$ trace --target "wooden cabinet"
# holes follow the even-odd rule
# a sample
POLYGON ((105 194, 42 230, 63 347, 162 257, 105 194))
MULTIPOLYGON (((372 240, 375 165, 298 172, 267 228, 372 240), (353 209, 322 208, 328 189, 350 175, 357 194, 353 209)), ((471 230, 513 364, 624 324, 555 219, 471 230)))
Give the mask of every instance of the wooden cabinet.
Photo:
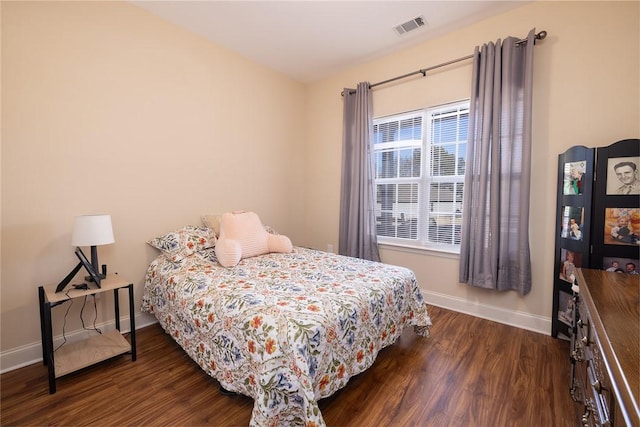
POLYGON ((572 375, 570 388, 573 398, 578 403, 581 426, 640 426, 640 275, 633 275, 589 269, 577 269, 577 282, 579 289, 574 298, 575 304, 575 321, 572 331, 571 359, 572 375))

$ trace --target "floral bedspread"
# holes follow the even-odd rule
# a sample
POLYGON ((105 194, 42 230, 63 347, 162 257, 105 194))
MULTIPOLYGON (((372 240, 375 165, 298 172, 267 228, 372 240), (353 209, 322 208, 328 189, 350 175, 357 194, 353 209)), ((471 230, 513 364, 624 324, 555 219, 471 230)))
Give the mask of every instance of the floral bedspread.
POLYGON ((351 377, 364 371, 373 364, 379 350, 395 342, 406 326, 414 326, 416 333, 427 337, 431 323, 425 303, 413 272, 405 268, 296 247, 292 253, 263 255, 242 260, 236 267, 224 268, 217 264, 213 249, 201 251, 175 263, 161 255, 150 264, 146 276, 142 309, 155 315, 162 326, 203 370, 218 380, 225 389, 253 397, 252 426, 325 426, 317 401, 332 394, 346 385, 351 377))

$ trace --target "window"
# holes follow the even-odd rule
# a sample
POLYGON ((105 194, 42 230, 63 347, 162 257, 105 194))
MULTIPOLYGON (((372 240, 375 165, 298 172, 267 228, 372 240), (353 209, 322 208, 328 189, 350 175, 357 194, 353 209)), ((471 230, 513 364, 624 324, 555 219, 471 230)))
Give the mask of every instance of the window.
POLYGON ((375 119, 373 126, 373 135, 375 170, 377 235, 380 243, 393 243, 449 251, 459 251, 467 136, 469 109, 469 100, 428 109, 375 119))

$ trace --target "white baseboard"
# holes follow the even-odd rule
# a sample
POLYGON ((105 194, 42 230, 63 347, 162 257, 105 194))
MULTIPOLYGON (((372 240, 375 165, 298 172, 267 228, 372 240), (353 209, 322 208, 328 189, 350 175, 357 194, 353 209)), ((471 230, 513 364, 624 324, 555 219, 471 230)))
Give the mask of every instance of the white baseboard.
MULTIPOLYGON (((19 368, 37 363, 42 363, 42 346, 40 341, 29 344, 8 350, 0 353, 0 374, 14 370, 19 368)), ((67 343, 75 342, 97 333, 93 330, 88 330, 80 329, 65 334, 67 343)), ((152 324, 157 323, 156 317, 145 313, 137 313, 135 317, 136 326, 136 330, 152 324)), ((115 330, 115 321, 111 321, 96 325, 96 328, 104 332, 115 330)), ((122 316, 120 326, 123 333, 130 332, 130 327, 129 316, 122 316)), ((55 337, 53 345, 56 349, 64 340, 63 335, 55 337)))
POLYGON ((428 305, 432 305, 458 312, 493 321, 531 331, 547 335, 551 335, 551 317, 546 317, 518 311, 511 310, 470 301, 463 298, 453 297, 449 295, 423 290, 423 294, 428 305))
MULTIPOLYGON (((480 304, 461 298, 439 293, 423 290, 423 294, 428 305, 432 305, 493 321, 547 335, 551 333, 551 318, 547 317, 532 315, 528 313, 504 309, 499 307, 480 304)), ((41 341, 11 349, 0 353, 0 374, 33 364, 42 362, 42 352, 41 341)), ((136 313, 136 330, 158 322, 154 316, 144 313, 136 313)), ((65 334, 68 343, 84 339, 96 332, 88 330, 78 330, 65 334)), ((115 320, 95 326, 102 331, 106 332, 115 329, 115 320)), ((121 318, 121 332, 130 332, 129 316, 121 318)), ((64 341, 62 336, 56 336, 54 340, 54 349, 64 341)))

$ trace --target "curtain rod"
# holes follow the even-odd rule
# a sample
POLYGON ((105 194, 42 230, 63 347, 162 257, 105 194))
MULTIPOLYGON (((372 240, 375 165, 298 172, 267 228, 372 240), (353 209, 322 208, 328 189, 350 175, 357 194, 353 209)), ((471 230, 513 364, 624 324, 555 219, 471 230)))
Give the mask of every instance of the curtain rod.
MULTIPOLYGON (((394 77, 386 80, 369 85, 370 90, 371 89, 377 86, 392 82, 398 80, 418 74, 422 74, 423 77, 425 77, 427 72, 435 69, 449 65, 466 60, 473 58, 474 55, 472 54, 449 61, 433 66, 412 72, 399 76, 394 77)), ((534 40, 542 40, 547 37, 547 32, 543 30, 536 34, 535 35, 534 40)), ((516 42, 517 45, 527 43, 527 39, 521 39, 516 42)), ((355 93, 355 90, 350 90, 349 93, 351 94, 355 93)), ((344 96, 344 92, 341 92, 341 95, 344 96)))

